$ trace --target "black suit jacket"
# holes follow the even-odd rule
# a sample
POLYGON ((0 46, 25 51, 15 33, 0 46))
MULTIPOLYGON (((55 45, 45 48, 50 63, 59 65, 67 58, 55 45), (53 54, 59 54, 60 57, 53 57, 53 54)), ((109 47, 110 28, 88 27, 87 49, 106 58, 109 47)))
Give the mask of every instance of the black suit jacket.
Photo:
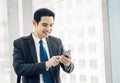
MULTIPOLYGON (((20 38, 15 40, 13 44, 14 45, 13 56, 13 66, 15 71, 18 76, 22 76, 22 83, 40 83, 39 75, 45 72, 46 72, 45 62, 38 63, 37 58, 36 50, 33 38, 32 39, 32 35, 28 35, 30 36, 20 38)), ((62 55, 64 51, 63 46, 60 39, 57 38, 52 36, 50 36, 46 38, 49 50, 50 56, 50 57, 58 55, 62 55)), ((60 74, 60 65, 64 71, 68 73, 72 72, 74 68, 74 66, 72 62, 71 61, 71 65, 67 68, 65 68, 63 64, 60 63, 60 64, 54 67, 50 68, 52 72, 52 76, 54 80, 54 83, 61 83, 60 74)))

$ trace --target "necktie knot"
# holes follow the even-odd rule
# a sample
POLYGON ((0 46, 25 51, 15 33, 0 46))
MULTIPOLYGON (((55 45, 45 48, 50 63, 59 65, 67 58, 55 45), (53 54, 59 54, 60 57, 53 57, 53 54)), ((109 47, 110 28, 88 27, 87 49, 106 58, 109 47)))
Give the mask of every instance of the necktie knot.
POLYGON ((39 43, 42 44, 43 44, 43 40, 40 40, 39 43))

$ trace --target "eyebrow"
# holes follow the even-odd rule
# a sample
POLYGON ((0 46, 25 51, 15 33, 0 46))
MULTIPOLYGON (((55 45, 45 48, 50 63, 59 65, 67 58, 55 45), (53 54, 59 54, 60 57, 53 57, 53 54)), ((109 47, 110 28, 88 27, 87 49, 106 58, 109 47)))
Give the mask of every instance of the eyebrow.
POLYGON ((49 24, 47 23, 41 23, 44 24, 49 24))
MULTIPOLYGON (((47 24, 49 23, 41 23, 43 24, 47 24)), ((51 23, 50 26, 52 24, 53 25, 55 23, 51 23)))

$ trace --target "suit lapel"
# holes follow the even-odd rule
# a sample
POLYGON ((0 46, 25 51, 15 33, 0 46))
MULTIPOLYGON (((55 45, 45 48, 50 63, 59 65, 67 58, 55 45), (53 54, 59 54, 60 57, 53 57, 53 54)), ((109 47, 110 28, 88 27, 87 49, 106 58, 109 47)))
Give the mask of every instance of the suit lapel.
POLYGON ((30 49, 30 50, 34 63, 38 62, 37 59, 37 57, 35 45, 34 41, 32 37, 32 33, 28 38, 28 42, 30 49))
POLYGON ((51 43, 49 39, 49 38, 50 37, 46 38, 49 51, 50 57, 51 58, 53 56, 51 43))

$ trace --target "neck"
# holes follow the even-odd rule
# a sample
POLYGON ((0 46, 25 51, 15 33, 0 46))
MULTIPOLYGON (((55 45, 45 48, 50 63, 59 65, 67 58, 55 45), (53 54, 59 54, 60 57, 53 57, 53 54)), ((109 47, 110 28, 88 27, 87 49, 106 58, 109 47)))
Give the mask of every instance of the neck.
POLYGON ((37 38, 42 39, 42 37, 40 37, 40 35, 36 32, 34 31, 33 33, 37 38))

